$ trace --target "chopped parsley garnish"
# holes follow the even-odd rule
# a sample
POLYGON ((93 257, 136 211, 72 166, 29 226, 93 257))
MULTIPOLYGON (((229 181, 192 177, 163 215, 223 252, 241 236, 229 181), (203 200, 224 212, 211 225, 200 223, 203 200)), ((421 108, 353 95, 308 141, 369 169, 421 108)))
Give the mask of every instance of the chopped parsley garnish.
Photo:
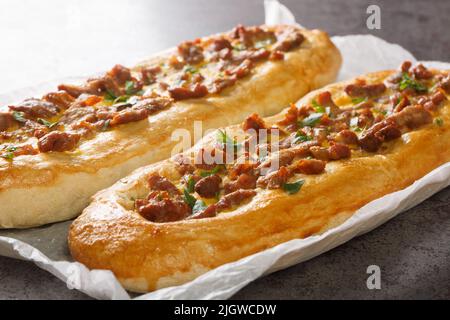
POLYGON ((110 126, 110 121, 112 120, 108 119, 104 122, 104 123, 101 128, 101 131, 106 131, 108 130, 110 126))
POLYGON ((137 90, 135 82, 131 81, 126 81, 125 86, 125 91, 127 95, 131 95, 135 94, 138 90, 137 90))
POLYGON ((207 206, 203 200, 196 200, 196 201, 192 208, 192 213, 195 214, 199 213, 203 211, 207 208, 207 206))
POLYGON ((306 181, 302 179, 292 183, 287 183, 283 184, 283 190, 289 194, 291 195, 294 194, 298 193, 305 182, 306 181))
POLYGON ((187 190, 189 193, 193 193, 194 191, 195 185, 195 181, 191 175, 187 181, 187 190))
POLYGON ((4 158, 6 160, 12 160, 14 157, 14 151, 18 150, 16 146, 9 146, 4 149, 7 151, 7 152, 0 155, 0 157, 4 158))
POLYGON ((241 146, 236 140, 229 137, 226 133, 226 132, 219 129, 218 132, 217 138, 218 142, 223 144, 223 145, 232 147, 234 150, 238 150, 241 146))
POLYGON ((219 129, 218 132, 217 138, 220 143, 227 144, 232 144, 234 143, 233 139, 230 138, 226 133, 226 132, 219 129))
POLYGON ((127 102, 130 97, 129 95, 124 95, 117 97, 113 100, 113 104, 122 103, 127 102))
POLYGON ((358 98, 353 98, 352 101, 353 105, 354 103, 355 105, 366 101, 368 99, 365 97, 356 97, 358 98))
POLYGON ((104 97, 104 100, 111 102, 112 102, 117 98, 111 91, 107 90, 104 97))
POLYGON ((312 137, 307 135, 300 131, 298 131, 295 136, 293 140, 293 143, 296 144, 303 142, 309 141, 312 140, 312 137))
POLYGON ((130 106, 135 104, 138 102, 139 98, 135 96, 124 95, 117 97, 113 102, 113 104, 115 107, 122 106, 126 104, 129 104, 130 106))
POLYGON ((300 126, 303 127, 307 126, 312 127, 318 123, 322 118, 323 117, 323 113, 313 113, 301 121, 299 123, 300 126))
POLYGON ((311 103, 312 103, 312 105, 317 113, 325 113, 326 111, 325 107, 319 104, 318 103, 314 98, 311 103))
POLYGON ((183 70, 186 73, 194 74, 199 72, 199 69, 195 67, 188 65, 186 65, 183 70))
POLYGON ((415 80, 411 79, 411 77, 407 74, 409 73, 404 72, 402 75, 402 79, 400 83, 399 89, 402 90, 409 88, 413 89, 418 92, 427 92, 428 90, 426 86, 425 86, 421 83, 415 80))
POLYGON ((24 123, 28 120, 24 118, 24 112, 16 111, 15 110, 12 114, 14 119, 19 122, 22 123, 24 123))
POLYGON ((11 152, 7 152, 9 153, 1 154, 0 157, 1 157, 5 159, 6 160, 12 160, 14 158, 14 154, 11 152))
POLYGON ((444 122, 444 121, 443 119, 438 117, 438 118, 435 119, 434 122, 436 125, 440 127, 443 126, 444 122))
POLYGON ((184 201, 192 208, 193 208, 197 201, 197 199, 189 193, 187 189, 184 189, 183 194, 184 192, 184 201))
POLYGON ((194 214, 199 213, 203 211, 207 208, 207 206, 203 200, 196 199, 193 195, 190 194, 194 192, 194 188, 195 182, 191 175, 187 183, 187 187, 183 191, 184 197, 184 201, 188 204, 191 209, 192 207, 192 213, 194 214))
POLYGON ((42 124, 51 129, 52 128, 58 124, 58 122, 51 122, 42 118, 38 118, 37 121, 42 124))
POLYGON ((202 171, 200 172, 200 176, 205 177, 213 175, 217 173, 223 168, 224 168, 224 165, 217 165, 217 166, 212 169, 213 170, 208 170, 202 171))

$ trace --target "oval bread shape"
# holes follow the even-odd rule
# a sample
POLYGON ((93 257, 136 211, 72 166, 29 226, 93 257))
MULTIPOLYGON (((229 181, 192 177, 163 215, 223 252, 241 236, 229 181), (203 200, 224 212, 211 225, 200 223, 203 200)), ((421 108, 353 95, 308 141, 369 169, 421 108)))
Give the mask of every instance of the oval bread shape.
MULTIPOLYGON (((96 192, 108 186, 137 168, 170 157, 172 148, 179 142, 170 140, 174 129, 187 129, 192 135, 194 121, 202 121, 203 130, 241 122, 250 112, 258 112, 264 116, 278 112, 290 102, 296 100, 311 90, 334 81, 341 64, 340 54, 325 32, 317 30, 301 30, 304 39, 299 46, 283 53, 282 59, 258 61, 249 73, 221 92, 190 100, 175 90, 175 100, 168 108, 149 115, 138 114, 138 121, 121 124, 124 118, 113 118, 86 140, 78 134, 67 136, 51 132, 38 140, 32 136, 28 148, 18 149, 5 143, 1 144, 0 173, 0 228, 24 228, 69 219, 76 216, 88 205, 90 197, 96 192), (62 144, 59 139, 65 139, 62 144)), ((21 126, 27 126, 23 111, 36 101, 27 101, 28 105, 15 107, 14 119, 10 116, 3 121, 0 113, 0 131, 15 121, 21 126)), ((176 53, 178 49, 171 49, 147 60, 132 69, 134 73, 147 66, 152 66, 168 59, 176 53)), ((41 126, 46 131, 55 129, 59 124, 39 118, 34 124, 41 126)), ((77 96, 78 92, 69 86, 60 87, 77 96)), ((271 28, 281 31, 292 26, 276 26, 271 28)), ((47 111, 46 115, 51 117, 53 110, 47 111)), ((196 41, 209 41, 208 37, 196 41)))
MULTIPOLYGON (((319 174, 294 173, 289 182, 304 180, 300 190, 263 187, 255 187, 253 197, 230 209, 210 217, 195 219, 186 218, 168 222, 157 222, 146 219, 135 209, 136 199, 145 197, 148 192, 149 177, 157 175, 169 180, 178 187, 177 181, 184 179, 174 158, 141 168, 95 196, 93 201, 71 225, 68 239, 70 251, 75 259, 92 269, 111 269, 124 286, 131 291, 144 292, 185 283, 212 269, 293 239, 304 238, 321 233, 340 224, 354 214, 356 210, 373 200, 404 188, 434 169, 450 160, 450 112, 448 72, 433 70, 433 74, 446 75, 446 80, 429 87, 429 95, 422 93, 419 81, 411 80, 405 71, 402 79, 392 80, 400 74, 396 71, 386 71, 369 74, 350 81, 330 85, 310 93, 299 101, 297 107, 318 105, 318 101, 326 101, 322 98, 329 94, 342 111, 348 108, 360 115, 367 115, 362 104, 371 98, 373 112, 382 105, 394 109, 383 117, 387 124, 398 125, 402 130, 400 135, 389 140, 377 131, 375 137, 386 139, 375 151, 366 151, 366 137, 371 134, 371 128, 362 130, 358 137, 360 146, 351 147, 351 155, 341 159, 327 161, 325 169, 319 174), (381 82, 393 87, 410 98, 411 106, 400 106, 401 99, 396 99, 392 107, 390 100, 383 100, 383 94, 394 95, 392 88, 377 87, 381 82), (361 90, 366 97, 362 99, 353 96, 361 90), (412 118, 408 114, 412 109, 415 113, 412 118), (413 101, 419 101, 420 105, 413 105, 413 101), (423 110, 421 117, 417 110, 423 110)), ((217 138, 211 134, 198 143, 186 157, 214 144, 217 138)), ((289 112, 287 108, 278 115, 264 119, 267 128, 284 121, 289 112)), ((240 124, 221 129, 231 137, 241 129, 240 124)))

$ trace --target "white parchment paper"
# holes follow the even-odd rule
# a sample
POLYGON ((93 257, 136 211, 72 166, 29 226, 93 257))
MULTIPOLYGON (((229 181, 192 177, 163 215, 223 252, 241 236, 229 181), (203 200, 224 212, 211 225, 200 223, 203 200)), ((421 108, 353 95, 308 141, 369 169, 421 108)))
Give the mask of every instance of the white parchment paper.
MULTIPOLYGON (((224 265, 205 274, 190 282, 180 286, 167 288, 132 298, 140 299, 224 299, 229 297, 247 284, 261 276, 290 266, 312 258, 378 226, 404 211, 419 203, 450 184, 450 162, 433 171, 404 190, 387 195, 368 204, 359 210, 343 224, 320 235, 290 241, 232 263, 224 265)), ((132 299, 109 270, 89 270, 83 265, 73 261, 68 252, 66 238, 69 221, 27 230, 0 230, 0 255, 32 261, 42 268, 50 272, 65 282, 72 289, 77 289, 93 297, 100 299, 132 299)), ((342 80, 373 71, 396 68, 405 60, 417 61, 412 54, 400 46, 369 35, 351 35, 345 36, 333 37, 333 41, 342 53, 344 63, 338 79, 342 80)), ((0 106, 28 97, 41 94, 63 81, 75 81, 79 78, 68 78, 0 95, 0 106)), ((296 20, 291 12, 277 1, 265 1, 266 24, 287 23, 292 25, 296 20)), ((450 69, 450 63, 432 61, 424 63, 428 66, 443 69, 450 69)))

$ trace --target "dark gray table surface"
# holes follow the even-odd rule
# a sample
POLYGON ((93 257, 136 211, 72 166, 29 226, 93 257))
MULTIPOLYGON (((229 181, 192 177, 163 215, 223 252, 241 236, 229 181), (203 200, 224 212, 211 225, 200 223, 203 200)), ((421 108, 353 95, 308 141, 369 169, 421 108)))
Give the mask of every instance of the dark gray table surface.
MULTIPOLYGON (((108 68, 115 63, 129 63, 184 40, 229 29, 238 23, 258 24, 263 22, 262 0, 189 0, 74 1, 31 1, 3 0, 0 15, 0 93, 17 88, 70 75, 85 75, 108 68)), ((436 298, 450 299, 450 187, 373 231, 309 261, 257 280, 236 294, 233 299, 324 299, 436 298), (366 270, 369 265, 378 265, 381 269, 381 290, 368 290, 366 286, 366 270)), ((333 35, 360 34, 372 34, 401 45, 413 53, 418 59, 450 61, 450 0, 425 1, 417 0, 386 1, 330 0, 283 0, 285 4, 293 11, 298 21, 308 28, 321 28, 333 35), (366 28, 366 9, 369 4, 378 4, 381 9, 381 29, 372 31, 366 28)), ((30 263, 0 257, 0 299, 83 299, 90 298, 79 292, 67 289, 64 283, 30 263)))

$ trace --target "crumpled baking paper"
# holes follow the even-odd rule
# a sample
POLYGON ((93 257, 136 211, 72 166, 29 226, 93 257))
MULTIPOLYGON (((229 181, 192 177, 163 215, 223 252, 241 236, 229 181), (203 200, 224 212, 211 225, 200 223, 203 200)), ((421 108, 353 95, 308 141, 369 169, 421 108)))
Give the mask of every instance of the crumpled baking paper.
MULTIPOLYGON (((385 196, 370 203, 361 208, 350 218, 342 224, 320 235, 290 241, 232 263, 227 264, 213 270, 184 285, 167 288, 139 296, 130 296, 119 283, 112 272, 103 270, 89 270, 83 265, 73 261, 68 251, 66 239, 69 221, 27 230, 0 230, 0 255, 31 261, 66 282, 69 288, 79 290, 95 298, 104 299, 227 299, 247 284, 261 276, 293 265, 314 257, 346 242, 354 237, 369 231, 392 218, 401 212, 411 208, 450 184, 450 162, 438 168, 405 189, 385 196)), ((412 54, 400 46, 369 35, 351 35, 347 36, 332 37, 333 41, 342 53, 344 62, 338 80, 342 80, 373 71, 396 68, 405 60, 417 61, 412 54)), ((291 12, 277 1, 265 0, 266 24, 286 23, 291 24, 295 23, 295 18, 291 12)), ((6 104, 31 96, 40 94, 55 87, 55 83, 48 83, 0 95, 0 104, 6 104)), ((432 61, 423 63, 428 66, 443 69, 450 69, 450 63, 432 61)), ((79 78, 70 78, 63 81, 75 81, 79 78)))

